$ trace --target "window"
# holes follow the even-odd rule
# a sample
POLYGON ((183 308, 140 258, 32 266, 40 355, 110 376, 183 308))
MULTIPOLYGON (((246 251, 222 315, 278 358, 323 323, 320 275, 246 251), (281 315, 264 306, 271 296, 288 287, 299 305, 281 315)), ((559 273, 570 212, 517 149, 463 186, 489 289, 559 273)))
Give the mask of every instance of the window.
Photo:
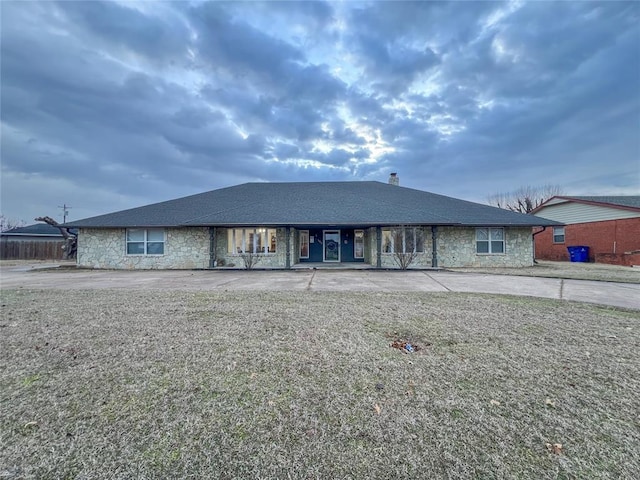
POLYGON ((354 258, 359 259, 364 258, 364 230, 354 230, 354 258))
POLYGON ((504 228, 476 228, 476 249, 478 254, 500 254, 505 253, 504 242, 504 228))
POLYGON ((129 255, 164 255, 165 234, 164 229, 127 229, 126 234, 126 253, 129 255))
POLYGON ((309 258, 309 230, 301 230, 299 240, 300 238, 300 248, 299 257, 305 259, 309 258))
POLYGON ((424 237, 422 228, 418 227, 396 227, 392 228, 382 229, 382 253, 420 253, 424 252, 424 237))
POLYGON ((565 227, 553 227, 553 243, 564 243, 565 241, 565 227))
POLYGON ((232 254, 250 253, 261 254, 266 254, 275 253, 277 241, 276 229, 258 228, 248 228, 246 229, 228 229, 228 252, 232 254))
POLYGON ((393 252, 391 235, 391 230, 389 229, 383 229, 382 232, 382 253, 391 253, 393 252))

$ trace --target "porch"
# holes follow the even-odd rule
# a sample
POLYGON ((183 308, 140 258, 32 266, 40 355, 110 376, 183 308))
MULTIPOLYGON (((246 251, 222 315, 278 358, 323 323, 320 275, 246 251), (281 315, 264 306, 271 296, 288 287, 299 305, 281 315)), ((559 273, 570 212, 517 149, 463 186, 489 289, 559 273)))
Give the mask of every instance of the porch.
POLYGON ((373 269, 377 268, 365 262, 300 262, 292 265, 291 269, 298 270, 318 269, 319 270, 358 270, 373 269))

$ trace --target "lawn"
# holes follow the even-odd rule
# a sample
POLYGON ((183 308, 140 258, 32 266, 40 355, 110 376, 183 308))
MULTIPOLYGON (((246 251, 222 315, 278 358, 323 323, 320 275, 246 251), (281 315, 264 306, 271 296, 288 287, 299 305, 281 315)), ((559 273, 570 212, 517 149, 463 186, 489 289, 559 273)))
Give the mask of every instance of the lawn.
POLYGON ((552 300, 468 294, 364 293, 173 292, 108 290, 76 291, 18 289, 1 291, 0 358, 0 478, 402 478, 637 478, 640 474, 640 355, 639 312, 552 300), (389 346, 394 341, 413 343, 419 350, 410 354, 389 346))
POLYGON ((504 267, 490 267, 454 268, 448 269, 453 271, 479 273, 486 273, 494 275, 509 275, 539 277, 573 279, 629 283, 640 284, 640 267, 621 266, 598 263, 564 262, 539 260, 534 266, 514 268, 504 267))

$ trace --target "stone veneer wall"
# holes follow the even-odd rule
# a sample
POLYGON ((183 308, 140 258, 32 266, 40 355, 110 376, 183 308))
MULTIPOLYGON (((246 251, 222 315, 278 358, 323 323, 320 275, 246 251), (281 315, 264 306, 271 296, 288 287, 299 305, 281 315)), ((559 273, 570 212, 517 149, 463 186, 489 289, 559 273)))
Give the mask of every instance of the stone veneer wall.
MULTIPOLYGON (((123 269, 209 269, 209 229, 205 227, 165 229, 165 254, 160 256, 126 255, 125 229, 79 229, 77 265, 81 267, 123 269)), ((476 254, 475 227, 438 227, 437 246, 438 266, 442 268, 453 267, 521 267, 533 265, 532 228, 505 228, 505 254, 476 254)), ((245 268, 241 256, 227 253, 227 228, 216 228, 216 256, 219 268, 245 268)), ((285 228, 277 228, 277 253, 263 256, 255 268, 286 268, 285 228)), ((377 260, 376 228, 368 228, 365 237, 365 261, 375 267, 377 260)), ((430 227, 425 227, 425 253, 416 258, 409 268, 421 268, 430 267, 432 246, 430 227)), ((298 235, 295 229, 291 229, 290 241, 291 265, 297 262, 298 235)), ((381 254, 382 268, 398 268, 392 254, 381 254)))
MULTIPOLYGON (((242 257, 236 254, 232 254, 228 252, 228 229, 218 227, 216 230, 216 268, 225 268, 244 269, 244 264, 242 257)), ((259 269, 266 268, 285 268, 286 264, 286 232, 285 228, 276 228, 276 254, 266 254, 260 255, 260 261, 253 267, 259 269)), ((291 232, 290 244, 295 241, 293 232, 291 232)), ((291 250, 291 263, 293 266, 293 247, 291 250)))
POLYGON ((202 269, 209 268, 209 233, 207 227, 194 227, 190 228, 165 228, 165 243, 163 255, 126 255, 126 229, 100 229, 84 228, 80 229, 78 239, 77 262, 79 267, 121 269, 202 269))
POLYGON ((299 230, 294 228, 290 228, 290 242, 291 264, 292 266, 300 262, 300 250, 299 245, 300 237, 299 230))
POLYGON ((505 254, 476 254, 476 229, 471 227, 438 227, 437 244, 438 266, 443 268, 452 267, 524 267, 533 265, 533 252, 532 231, 531 227, 505 227, 505 254))
MULTIPOLYGON (((427 268, 432 266, 432 244, 431 231, 430 227, 423 227, 424 249, 424 253, 419 253, 407 269, 418 268, 427 268)), ((394 254, 390 253, 382 253, 381 258, 381 264, 382 268, 399 268, 399 267, 394 254)))
POLYGON ((376 230, 375 226, 370 228, 366 229, 365 240, 365 262, 376 268, 377 262, 377 243, 376 230))
POLYGON ((375 238, 375 229, 368 228, 370 229, 363 229, 364 235, 364 260, 363 258, 364 263, 371 264, 372 260, 374 262, 373 265, 375 265, 375 258, 372 258, 372 252, 375 251, 375 247, 372 251, 371 246, 371 241, 372 229, 375 238))

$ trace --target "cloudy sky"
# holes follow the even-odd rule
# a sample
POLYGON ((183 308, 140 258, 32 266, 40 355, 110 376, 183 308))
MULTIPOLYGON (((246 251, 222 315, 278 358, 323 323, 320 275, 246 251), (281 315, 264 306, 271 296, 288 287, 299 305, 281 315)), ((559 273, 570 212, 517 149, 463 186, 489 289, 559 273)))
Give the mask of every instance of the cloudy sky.
POLYGON ((390 172, 398 172, 402 185, 480 202, 490 194, 528 185, 558 184, 569 195, 640 194, 640 2, 453 2, 242 2, 15 2, 1 1, 1 214, 30 222, 35 216, 48 215, 61 220, 59 205, 68 204, 72 220, 250 181, 386 180, 390 172))

